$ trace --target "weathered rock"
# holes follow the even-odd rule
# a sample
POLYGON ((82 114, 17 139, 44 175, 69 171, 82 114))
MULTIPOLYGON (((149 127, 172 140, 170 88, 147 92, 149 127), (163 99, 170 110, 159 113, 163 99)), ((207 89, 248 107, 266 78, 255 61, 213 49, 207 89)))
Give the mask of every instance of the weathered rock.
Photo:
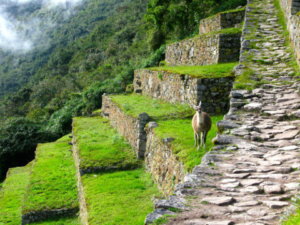
POLYGON ((290 205, 286 202, 280 201, 263 201, 263 205, 264 204, 269 207, 273 209, 277 209, 290 205))
POLYGON ((251 216, 259 217, 263 217, 263 216, 267 215, 267 210, 263 207, 257 207, 253 208, 247 211, 247 215, 248 214, 251 216))
POLYGON ((156 201, 155 206, 155 208, 165 209, 169 209, 173 208, 176 209, 183 210, 187 209, 186 204, 185 206, 186 202, 185 199, 175 196, 170 196, 168 200, 160 200, 156 201))
POLYGON ((253 102, 251 103, 250 103, 244 106, 244 109, 248 111, 260 111, 262 109, 262 105, 261 103, 253 102))
POLYGON ((235 199, 231 197, 205 197, 207 198, 203 198, 202 201, 203 202, 207 203, 221 206, 230 205, 234 203, 235 201, 235 199))
POLYGON ((146 218, 144 223, 146 224, 144 225, 148 225, 152 223, 156 220, 160 218, 165 215, 174 215, 175 213, 169 210, 163 209, 154 209, 156 210, 152 213, 148 214, 146 218))
POLYGON ((241 184, 246 187, 249 186, 253 186, 261 184, 263 181, 264 180, 254 179, 246 179, 248 180, 243 180, 242 179, 241 184))
POLYGON ((268 185, 264 186, 264 189, 265 193, 270 194, 278 194, 283 193, 283 189, 282 189, 281 185, 268 185))
POLYGON ((274 138, 274 139, 279 140, 287 140, 295 138, 295 137, 299 132, 299 130, 293 130, 291 131, 287 131, 283 133, 279 134, 277 134, 274 138))

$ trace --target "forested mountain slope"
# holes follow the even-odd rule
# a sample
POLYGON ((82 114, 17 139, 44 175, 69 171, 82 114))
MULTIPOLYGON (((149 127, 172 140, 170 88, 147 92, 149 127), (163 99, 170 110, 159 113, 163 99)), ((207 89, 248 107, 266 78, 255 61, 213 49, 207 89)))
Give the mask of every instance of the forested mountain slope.
POLYGON ((127 85, 131 83, 134 69, 157 65, 164 58, 164 43, 195 35, 197 31, 199 20, 217 12, 237 7, 245 4, 246 0, 231 0, 225 1, 215 0, 86 0, 69 10, 68 5, 54 10, 43 7, 36 1, 28 1, 27 7, 18 7, 11 5, 10 9, 16 20, 21 21, 40 21, 30 24, 32 29, 24 33, 24 39, 37 29, 40 29, 37 36, 32 41, 34 46, 30 50, 8 51, 4 48, 0 49, 0 167, 2 173, 9 167, 27 163, 32 157, 37 142, 50 141, 70 131, 71 120, 72 116, 87 115, 101 105, 101 94, 106 93, 122 92, 126 90, 127 85))

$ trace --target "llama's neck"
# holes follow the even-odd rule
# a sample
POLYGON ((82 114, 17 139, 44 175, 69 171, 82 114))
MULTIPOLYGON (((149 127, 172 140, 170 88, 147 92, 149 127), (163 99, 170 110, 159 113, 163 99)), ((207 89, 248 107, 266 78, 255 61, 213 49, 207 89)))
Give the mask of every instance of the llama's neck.
POLYGON ((202 113, 198 111, 196 112, 197 118, 197 124, 201 123, 202 119, 201 114, 202 113))

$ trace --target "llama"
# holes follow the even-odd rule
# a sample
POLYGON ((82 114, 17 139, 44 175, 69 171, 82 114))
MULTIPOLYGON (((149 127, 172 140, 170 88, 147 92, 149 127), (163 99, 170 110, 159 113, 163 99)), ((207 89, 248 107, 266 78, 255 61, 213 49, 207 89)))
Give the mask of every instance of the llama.
POLYGON ((201 109, 202 102, 200 101, 198 106, 194 106, 194 108, 196 111, 195 115, 193 117, 192 121, 192 125, 194 132, 195 148, 196 146, 198 151, 202 145, 203 147, 204 145, 204 150, 206 147, 206 141, 207 135, 210 129, 212 124, 210 116, 205 112, 201 109))

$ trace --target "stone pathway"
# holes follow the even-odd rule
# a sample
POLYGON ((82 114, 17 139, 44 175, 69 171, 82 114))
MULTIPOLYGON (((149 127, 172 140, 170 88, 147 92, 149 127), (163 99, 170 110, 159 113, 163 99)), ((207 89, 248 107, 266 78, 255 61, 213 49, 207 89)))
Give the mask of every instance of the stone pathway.
POLYGON ((268 82, 253 91, 239 90, 232 90, 231 95, 231 108, 229 113, 225 116, 225 120, 219 123, 219 127, 223 129, 224 133, 216 138, 217 146, 204 157, 202 164, 196 167, 191 174, 187 175, 183 184, 178 185, 174 195, 168 200, 161 200, 156 203, 157 210, 166 210, 171 207, 180 208, 184 211, 179 213, 176 218, 170 220, 169 225, 229 225, 233 224, 244 225, 267 225, 280 224, 280 219, 291 206, 291 199, 299 192, 300 168, 300 109, 299 82, 293 82, 291 75, 295 73, 289 65, 292 56, 284 44, 283 30, 279 24, 276 15, 276 11, 272 0, 252 0, 248 7, 244 35, 245 40, 242 51, 241 63, 245 65, 254 72, 252 79, 262 79, 268 82))

